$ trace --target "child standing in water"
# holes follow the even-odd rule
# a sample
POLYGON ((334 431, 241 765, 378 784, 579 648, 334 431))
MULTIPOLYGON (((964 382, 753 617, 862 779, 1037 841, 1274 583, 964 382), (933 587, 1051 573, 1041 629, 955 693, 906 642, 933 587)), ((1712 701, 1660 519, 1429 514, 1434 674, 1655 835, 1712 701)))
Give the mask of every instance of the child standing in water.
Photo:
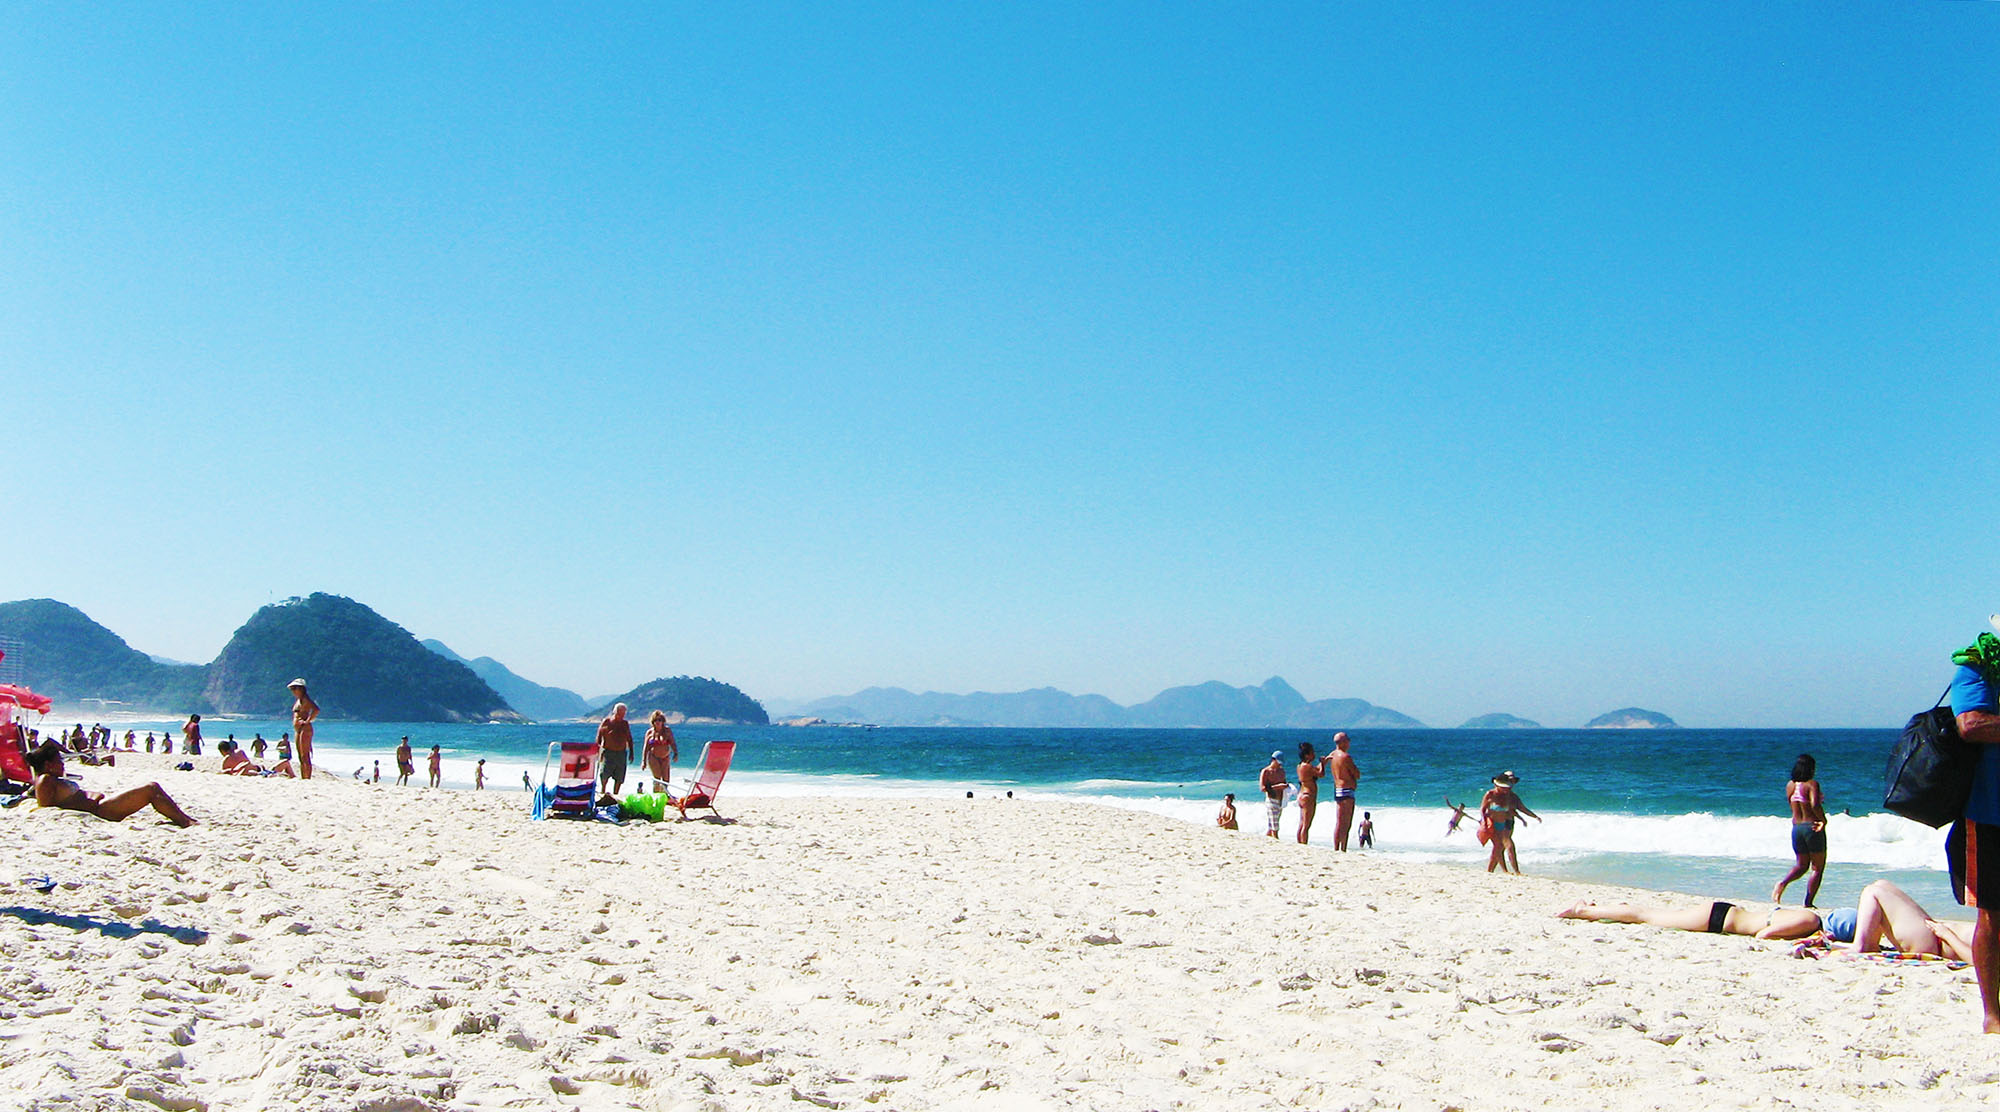
POLYGON ((1371 813, 1363 811, 1363 818, 1358 831, 1360 848, 1371 848, 1374 840, 1372 818, 1371 813))

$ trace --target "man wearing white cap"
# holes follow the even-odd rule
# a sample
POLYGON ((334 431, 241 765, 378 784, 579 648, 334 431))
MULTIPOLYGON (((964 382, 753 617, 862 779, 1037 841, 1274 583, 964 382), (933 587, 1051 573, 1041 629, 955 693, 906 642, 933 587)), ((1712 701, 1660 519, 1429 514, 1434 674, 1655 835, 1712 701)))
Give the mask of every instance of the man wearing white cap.
MULTIPOLYGON (((2000 1035, 2000 753, 1986 747, 2000 743, 2000 638, 1983 632, 1972 646, 1952 655, 1957 666, 1948 695, 1959 733, 1965 741, 1979 746, 1971 792, 1960 820, 1953 825, 1947 840, 1947 856, 1956 898, 1978 910, 1971 948, 1983 1014, 1983 1031, 2000 1035)), ((2000 631, 2000 614, 1988 619, 2000 631)))
POLYGON ((1277 839, 1283 805, 1289 785, 1281 751, 1274 751, 1271 755, 1270 762, 1262 771, 1260 778, 1260 788, 1267 798, 1267 836, 1277 839))

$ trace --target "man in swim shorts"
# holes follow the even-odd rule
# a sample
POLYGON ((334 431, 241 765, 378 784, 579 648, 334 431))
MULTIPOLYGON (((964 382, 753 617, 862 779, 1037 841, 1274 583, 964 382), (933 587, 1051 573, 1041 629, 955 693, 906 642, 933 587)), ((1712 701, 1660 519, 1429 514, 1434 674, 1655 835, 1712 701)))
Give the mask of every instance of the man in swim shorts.
POLYGON ((1260 787, 1267 799, 1267 837, 1277 838, 1284 799, 1289 786, 1281 752, 1275 750, 1271 755, 1270 763, 1260 773, 1260 787))
POLYGON ((1349 753, 1350 740, 1346 732, 1337 732, 1334 737, 1335 752, 1327 758, 1327 768, 1334 782, 1333 798, 1336 810, 1335 850, 1345 852, 1349 847, 1349 834, 1356 806, 1356 790, 1360 776, 1357 765, 1349 753))
POLYGON ((609 786, 606 790, 612 794, 621 793, 627 775, 629 758, 633 745, 631 726, 627 718, 628 709, 625 703, 616 703, 610 716, 602 720, 597 735, 597 741, 600 746, 600 784, 609 786))
MULTIPOLYGON (((1971 950, 1983 1013, 1983 1032, 2000 1035, 2000 751, 1993 748, 2000 743, 2000 639, 1983 632, 1972 646, 1953 655, 1957 667, 1947 694, 1959 733, 1977 752, 1972 789, 1961 818, 1952 827, 1945 846, 1956 899, 1977 911, 1971 950)), ((2000 614, 1989 620, 2000 630, 2000 614)))

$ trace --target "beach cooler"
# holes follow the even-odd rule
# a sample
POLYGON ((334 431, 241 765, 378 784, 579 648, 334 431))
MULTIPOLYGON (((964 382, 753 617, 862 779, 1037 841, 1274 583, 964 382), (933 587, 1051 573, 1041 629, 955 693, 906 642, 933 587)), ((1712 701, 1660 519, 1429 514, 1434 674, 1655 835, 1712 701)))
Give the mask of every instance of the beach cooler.
POLYGON ((541 786, 537 790, 533 808, 535 818, 556 817, 589 819, 595 816, 599 746, 594 740, 590 742, 569 742, 551 743, 545 762, 541 786), (548 773, 552 765, 557 771, 556 782, 550 786, 548 773))

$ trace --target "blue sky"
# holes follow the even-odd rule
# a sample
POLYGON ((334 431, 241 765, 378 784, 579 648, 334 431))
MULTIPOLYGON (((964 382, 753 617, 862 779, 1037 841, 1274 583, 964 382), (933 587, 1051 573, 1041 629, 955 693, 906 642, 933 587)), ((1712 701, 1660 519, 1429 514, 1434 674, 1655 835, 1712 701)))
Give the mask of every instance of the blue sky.
POLYGON ((0 555, 0 595, 71 601, 146 651, 207 661, 259 604, 320 589, 357 597, 416 633, 592 695, 683 671, 730 680, 758 697, 807 698, 877 684, 955 691, 1055 686, 1137 702, 1172 684, 1284 676, 1309 697, 1362 697, 1441 725, 1500 710, 1563 726, 1632 703, 1702 726, 1899 723, 1943 687, 1946 657, 2000 607, 1993 422, 2000 413, 2000 5, 1195 5, 587 6, 584 13, 483 5, 10 7, 0 27, 0 383, 15 406, 7 464, 17 537, 0 555))

